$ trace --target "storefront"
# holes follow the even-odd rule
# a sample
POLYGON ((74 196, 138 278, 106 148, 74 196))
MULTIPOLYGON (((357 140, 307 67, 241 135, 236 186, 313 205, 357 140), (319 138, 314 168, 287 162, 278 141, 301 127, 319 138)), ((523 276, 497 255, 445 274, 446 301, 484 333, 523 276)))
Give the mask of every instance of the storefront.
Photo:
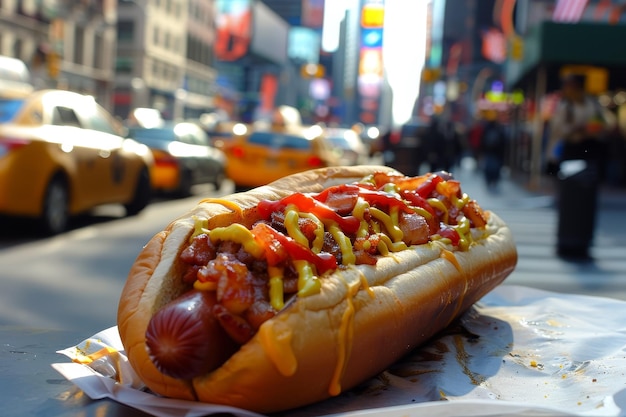
MULTIPOLYGON (((624 148, 624 134, 626 130, 626 60, 626 43, 619 41, 626 38, 626 25, 616 25, 592 23, 562 24, 546 21, 532 28, 523 40, 523 58, 517 61, 513 60, 507 64, 506 81, 508 90, 521 89, 526 97, 526 104, 515 114, 514 163, 514 168, 529 176, 532 185, 537 185, 541 180, 543 165, 543 151, 546 133, 545 128, 555 103, 560 85, 560 79, 566 73, 578 73, 586 76, 586 89, 588 93, 597 96, 603 106, 613 112, 618 120, 620 141, 615 142, 617 153, 612 153, 612 164, 619 166, 626 166, 626 160, 620 160, 619 148, 624 148)), ((623 186, 626 180, 625 172, 616 173, 612 180, 623 186)))

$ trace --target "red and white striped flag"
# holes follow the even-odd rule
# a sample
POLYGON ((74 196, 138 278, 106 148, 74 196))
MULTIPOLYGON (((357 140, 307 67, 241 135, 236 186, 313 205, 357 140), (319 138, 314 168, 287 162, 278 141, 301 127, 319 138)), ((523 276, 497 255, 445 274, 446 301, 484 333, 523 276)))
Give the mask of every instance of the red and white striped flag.
POLYGON ((587 5, 588 0, 557 0, 557 3, 553 13, 552 20, 556 22, 567 23, 575 23, 579 22, 587 5))

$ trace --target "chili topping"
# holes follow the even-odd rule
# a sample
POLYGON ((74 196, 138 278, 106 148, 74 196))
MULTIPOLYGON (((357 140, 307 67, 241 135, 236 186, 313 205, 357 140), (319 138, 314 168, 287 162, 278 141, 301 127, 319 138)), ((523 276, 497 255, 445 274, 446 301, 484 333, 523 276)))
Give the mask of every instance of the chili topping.
POLYGON ((261 219, 250 228, 237 224, 208 230, 206 219, 196 219, 196 225, 188 246, 182 251, 180 258, 186 268, 181 279, 198 290, 216 291, 218 303, 214 308, 214 315, 230 336, 239 343, 246 343, 258 330, 261 325, 282 309, 292 296, 305 297, 318 293, 325 275, 352 265, 375 265, 380 257, 418 245, 438 241, 449 245, 450 250, 466 251, 473 244, 471 229, 485 227, 487 221, 484 213, 477 203, 462 192, 459 182, 446 173, 440 173, 411 177, 381 172, 377 172, 355 183, 332 186, 319 193, 294 193, 278 201, 262 200, 256 208, 261 219))

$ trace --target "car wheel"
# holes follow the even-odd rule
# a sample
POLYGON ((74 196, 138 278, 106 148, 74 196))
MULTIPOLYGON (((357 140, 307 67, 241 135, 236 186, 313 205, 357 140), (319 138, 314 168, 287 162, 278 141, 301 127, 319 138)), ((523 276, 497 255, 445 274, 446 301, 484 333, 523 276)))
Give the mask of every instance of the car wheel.
POLYGON ((225 174, 224 170, 220 168, 216 173, 214 182, 213 183, 214 187, 216 191, 220 190, 222 188, 225 178, 225 174))
POLYGON ((41 217, 41 223, 46 234, 57 234, 66 230, 69 219, 69 191, 67 181, 63 178, 59 176, 53 178, 46 190, 43 205, 43 211, 41 217))
POLYGON ((136 215, 148 205, 152 197, 152 191, 149 171, 147 168, 143 168, 140 172, 138 177, 134 194, 132 201, 125 205, 127 215, 136 215))
POLYGON ((181 171, 179 186, 177 192, 180 197, 186 197, 191 196, 192 192, 192 175, 190 171, 181 171))

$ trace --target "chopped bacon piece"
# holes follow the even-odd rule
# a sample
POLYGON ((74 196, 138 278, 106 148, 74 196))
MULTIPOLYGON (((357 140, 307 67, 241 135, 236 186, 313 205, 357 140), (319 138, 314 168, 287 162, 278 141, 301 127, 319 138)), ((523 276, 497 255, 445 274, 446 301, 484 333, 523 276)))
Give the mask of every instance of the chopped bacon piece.
POLYGON ((200 265, 190 265, 183 274, 182 277, 182 281, 185 283, 189 284, 193 284, 196 280, 198 275, 198 271, 202 268, 200 265))
POLYGON ((308 218, 299 218, 298 225, 300 230, 308 240, 309 242, 313 242, 316 236, 315 233, 317 228, 317 224, 312 220, 308 218))
POLYGON ((213 314, 227 334, 237 343, 242 345, 248 342, 254 335, 255 331, 249 323, 243 318, 234 314, 220 304, 215 304, 213 307, 213 314))
POLYGON ((195 237, 192 241, 190 245, 181 252, 180 258, 183 262, 194 265, 205 265, 216 256, 216 250, 215 246, 211 241, 206 232, 195 237))
POLYGON ((485 226, 488 223, 481 208, 475 200, 470 200, 463 208, 463 213, 467 218, 469 220, 472 227, 480 228, 485 226))
POLYGON ((403 233, 403 241, 408 245, 414 245, 428 243, 430 232, 428 224, 424 217, 416 213, 410 214, 399 212, 399 222, 398 226, 403 233))
POLYGON ((217 301, 230 311, 236 314, 240 314, 252 305, 254 301, 254 287, 252 281, 253 277, 247 268, 245 264, 236 259, 233 255, 221 253, 204 268, 199 272, 205 275, 206 281, 210 281, 217 282, 217 301))
POLYGON ((245 313, 245 318, 252 328, 256 330, 266 321, 270 319, 276 315, 276 312, 268 301, 262 300, 256 300, 252 305, 245 313))

